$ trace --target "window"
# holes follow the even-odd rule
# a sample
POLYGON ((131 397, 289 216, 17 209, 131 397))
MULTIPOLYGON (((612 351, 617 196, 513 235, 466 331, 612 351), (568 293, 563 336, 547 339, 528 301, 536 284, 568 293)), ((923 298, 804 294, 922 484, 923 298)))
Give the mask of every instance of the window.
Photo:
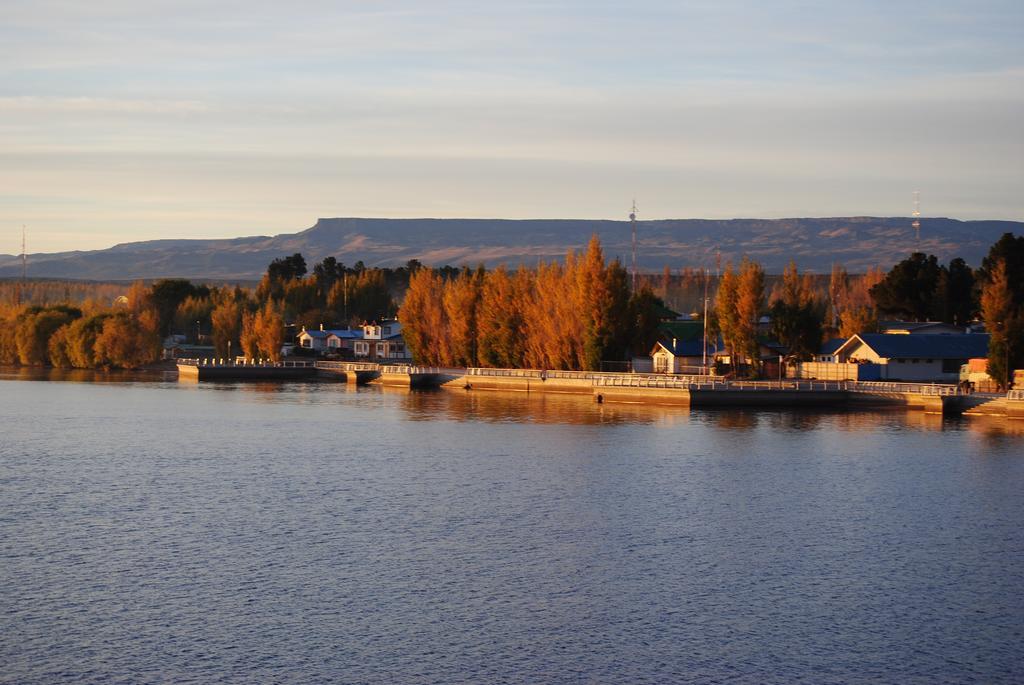
POLYGON ((369 351, 369 344, 365 342, 354 342, 354 350, 355 354, 364 356, 368 355, 369 351))
POLYGON ((376 348, 376 354, 379 356, 385 356, 386 352, 387 344, 385 343, 377 343, 376 348))
POLYGON ((383 335, 387 336, 391 334, 391 329, 389 326, 383 328, 383 335))
POLYGON ((307 348, 307 349, 312 347, 312 338, 308 337, 304 337, 301 341, 301 345, 303 348, 307 348))

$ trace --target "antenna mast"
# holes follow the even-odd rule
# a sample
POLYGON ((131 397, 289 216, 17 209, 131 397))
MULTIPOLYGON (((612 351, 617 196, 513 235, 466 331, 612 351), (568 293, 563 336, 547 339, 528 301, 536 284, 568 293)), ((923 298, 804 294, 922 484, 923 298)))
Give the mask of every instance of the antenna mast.
POLYGON ((637 210, 636 203, 634 198, 630 215, 629 216, 631 222, 632 236, 632 290, 635 294, 637 290, 637 227, 636 216, 637 210))
POLYGON ((915 232, 915 249, 920 252, 920 228, 921 224, 920 219, 921 214, 920 209, 920 191, 915 190, 913 194, 914 198, 914 206, 912 226, 915 232))

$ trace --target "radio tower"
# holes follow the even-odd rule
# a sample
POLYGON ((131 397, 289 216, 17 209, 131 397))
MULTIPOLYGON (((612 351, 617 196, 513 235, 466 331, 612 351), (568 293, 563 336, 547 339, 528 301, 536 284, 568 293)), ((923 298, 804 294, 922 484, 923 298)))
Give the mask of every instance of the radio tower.
POLYGON ((637 208, 634 198, 630 215, 629 216, 631 222, 632 236, 632 292, 637 292, 637 225, 636 218, 637 208))
POLYGON ((912 227, 914 228, 915 234, 915 249, 920 252, 920 228, 921 224, 920 219, 920 191, 915 190, 913 194, 914 196, 914 206, 912 227))

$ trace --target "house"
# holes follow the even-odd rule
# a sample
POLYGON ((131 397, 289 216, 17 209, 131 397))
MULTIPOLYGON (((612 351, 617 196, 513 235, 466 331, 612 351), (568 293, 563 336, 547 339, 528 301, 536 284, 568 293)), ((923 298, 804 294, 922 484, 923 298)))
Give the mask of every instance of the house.
POLYGON ((322 323, 318 330, 307 330, 304 325, 300 332, 296 337, 296 341, 301 348, 314 351, 322 354, 327 348, 327 340, 329 336, 333 331, 325 330, 322 323))
POLYGON ((363 329, 327 329, 321 324, 319 329, 307 330, 304 326, 296 338, 299 347, 320 354, 339 354, 343 356, 351 356, 354 340, 363 338, 363 329))
POLYGON ((985 334, 945 334, 925 333, 903 334, 863 333, 852 336, 835 350, 834 361, 838 364, 864 364, 877 366, 877 378, 881 380, 944 382, 955 383, 959 381, 960 367, 970 359, 987 357, 989 336, 985 334))
POLYGON ((708 350, 706 358, 702 338, 687 340, 679 340, 674 338, 670 341, 660 341, 655 344, 651 352, 653 373, 690 374, 698 374, 703 373, 704 363, 711 364, 713 360, 712 350, 708 350))
POLYGON ((380 322, 364 323, 361 332, 361 339, 353 341, 353 354, 355 358, 372 361, 408 363, 412 359, 411 354, 405 344, 401 331, 401 323, 396 320, 386 320, 380 322))
POLYGON ((338 355, 344 357, 350 357, 354 356, 354 350, 355 342, 363 339, 363 333, 362 329, 349 329, 337 330, 330 330, 326 342, 326 350, 329 355, 338 355))

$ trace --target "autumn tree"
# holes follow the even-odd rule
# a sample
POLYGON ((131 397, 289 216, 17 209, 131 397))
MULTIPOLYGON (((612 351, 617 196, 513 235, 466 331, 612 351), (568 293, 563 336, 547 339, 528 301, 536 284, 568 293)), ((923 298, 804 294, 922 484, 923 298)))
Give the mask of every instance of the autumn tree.
POLYGON ((128 312, 119 312, 103 319, 102 328, 94 340, 94 361, 96 366, 123 368, 134 368, 155 361, 159 358, 161 341, 159 316, 154 310, 147 310, 137 317, 128 312))
POLYGON ((444 283, 439 275, 433 269, 420 269, 411 275, 409 287, 399 313, 405 343, 413 359, 422 364, 439 364, 442 354, 441 336, 445 335, 446 323, 442 298, 444 283))
POLYGON ((525 269, 511 275, 504 265, 486 274, 481 288, 480 303, 477 313, 477 356, 479 365, 491 367, 517 367, 523 365, 524 299, 526 294, 523 288, 525 269))
POLYGON ((759 347, 757 339, 757 329, 760 318, 764 310, 765 290, 764 272, 760 264, 745 258, 741 266, 738 280, 736 305, 738 327, 736 333, 736 345, 755 366, 759 358, 759 347))
POLYGON ((211 321, 214 346, 218 357, 229 357, 233 346, 234 351, 239 352, 243 351, 240 345, 242 326, 242 319, 244 311, 244 304, 237 299, 229 298, 220 302, 211 312, 211 321))
POLYGON ((96 364, 95 344, 97 338, 102 331, 105 321, 113 314, 106 312, 76 320, 66 327, 66 354, 70 365, 76 368, 94 368, 96 364))
POLYGON ((626 271, 616 259, 607 265, 598 237, 593 235, 587 249, 577 263, 574 271, 576 304, 582 335, 582 347, 574 360, 582 370, 600 370, 602 361, 608 357, 621 357, 625 347, 622 335, 626 328, 629 314, 629 292, 626 271))
POLYGON ((253 330, 259 355, 257 356, 275 361, 280 360, 282 347, 284 342, 284 321, 283 306, 276 301, 272 300, 266 303, 255 315, 253 322, 253 330))
POLYGON ((811 360, 820 347, 822 335, 822 316, 820 307, 816 301, 812 284, 808 275, 800 276, 795 261, 791 261, 784 271, 779 290, 770 308, 773 333, 779 342, 789 349, 790 357, 801 360, 811 360))
POLYGON ((449 281, 445 284, 442 298, 447 330, 441 349, 441 363, 446 366, 470 367, 478 365, 477 339, 478 314, 484 277, 484 271, 482 267, 475 271, 471 271, 467 268, 455 279, 449 281))
POLYGON ((51 307, 30 307, 19 316, 15 329, 15 341, 19 361, 22 365, 39 366, 48 364, 50 360, 49 347, 49 339, 60 328, 81 316, 81 311, 76 308, 58 305, 51 307))
POLYGON ((864 275, 847 275, 846 270, 840 266, 834 266, 829 287, 829 292, 834 324, 831 332, 846 338, 859 333, 874 332, 878 330, 878 316, 870 290, 884 279, 884 275, 878 268, 870 268, 864 275))
POLYGON ((730 263, 726 267, 720 279, 716 296, 715 311, 716 328, 721 335, 728 352, 735 370, 737 366, 737 354, 741 348, 742 335, 738 307, 739 278, 730 263))
POLYGON ((981 293, 981 310, 990 338, 988 354, 988 374, 1005 389, 1009 387, 1011 370, 1024 364, 1024 307, 1020 301, 1015 299, 1006 262, 1001 259, 990 266, 987 274, 987 281, 981 293))

